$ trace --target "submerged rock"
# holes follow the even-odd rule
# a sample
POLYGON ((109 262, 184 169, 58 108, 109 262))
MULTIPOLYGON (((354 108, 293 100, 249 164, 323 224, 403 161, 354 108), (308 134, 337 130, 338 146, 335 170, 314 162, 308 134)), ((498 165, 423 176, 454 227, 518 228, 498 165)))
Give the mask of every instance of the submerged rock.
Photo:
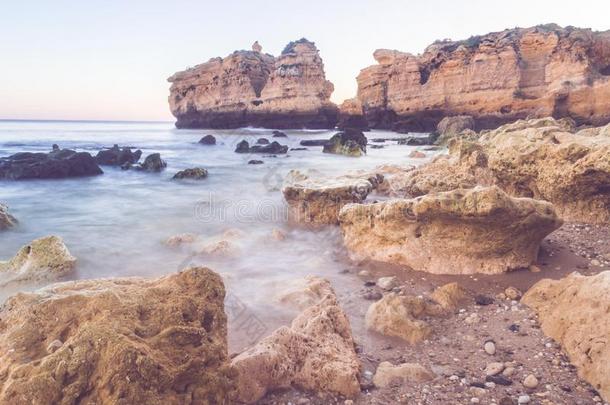
POLYGON ((297 223, 312 224, 338 224, 338 212, 345 204, 363 202, 371 191, 376 188, 383 178, 372 176, 350 175, 334 178, 325 178, 312 172, 305 174, 293 169, 286 177, 282 191, 288 206, 290 220, 297 223))
POLYGON ((112 148, 106 149, 99 151, 95 159, 99 165, 118 166, 122 166, 126 164, 134 164, 140 160, 142 153, 141 149, 134 152, 128 147, 121 148, 115 144, 112 148))
POLYGON ((275 137, 279 137, 286 138, 287 136, 284 132, 275 130, 272 132, 272 136, 275 137))
POLYGON ((17 282, 37 282, 49 280, 55 280, 72 272, 76 265, 76 259, 69 252, 62 239, 56 236, 50 236, 32 241, 31 243, 21 248, 11 260, 0 263, 0 287, 17 282))
POLYGON ((22 293, 10 298, 0 310, 0 364, 2 364, 0 402, 20 404, 82 403, 137 404, 227 403, 232 387, 227 351, 227 330, 223 304, 225 292, 221 278, 209 269, 193 268, 157 279, 123 278, 59 283, 33 293, 22 293))
POLYGON ((4 158, 0 158, 0 179, 13 180, 38 179, 53 179, 92 176, 103 174, 95 159, 87 152, 78 152, 67 149, 59 149, 58 147, 49 153, 32 153, 28 152, 18 153, 4 158))
POLYGON ((469 274, 478 273, 495 274, 521 268, 526 268, 536 260, 540 243, 545 236, 561 226, 562 221, 558 218, 551 203, 531 199, 510 197, 497 187, 478 188, 431 194, 413 199, 399 199, 371 204, 349 204, 342 208, 339 217, 345 244, 354 260, 368 259, 408 266, 416 270, 439 274, 469 274))
POLYGON ((5 205, 0 203, 0 231, 5 230, 12 227, 16 225, 18 221, 8 212, 8 207, 5 205))
POLYGON ((253 347, 236 356, 231 363, 237 373, 237 394, 235 400, 252 404, 262 398, 267 392, 278 389, 293 387, 316 392, 327 392, 354 398, 360 391, 359 377, 360 373, 360 363, 354 347, 354 343, 348 318, 338 304, 333 290, 320 301, 304 310, 292 323, 290 327, 282 327, 253 347))
POLYGON ((345 129, 345 130, 334 135, 323 147, 323 152, 326 153, 339 154, 357 157, 361 156, 366 153, 366 146, 368 142, 367 138, 360 130, 354 129, 345 129))
POLYGON ((610 401, 610 361, 610 345, 608 341, 610 334, 610 319, 608 312, 610 305, 610 271, 606 271, 593 276, 585 276, 575 273, 559 280, 544 279, 535 284, 523 297, 521 301, 537 312, 543 332, 560 344, 578 370, 579 376, 590 383, 606 401, 610 401))
POLYGON ((216 143, 216 138, 212 135, 208 134, 200 139, 198 143, 204 145, 215 145, 216 143))
POLYGON ((186 169, 182 171, 177 172, 173 177, 173 179, 190 179, 199 180, 204 179, 208 177, 208 170, 201 168, 189 168, 191 169, 186 169))
POLYGON ((318 303, 325 297, 330 294, 334 294, 333 290, 329 281, 320 277, 314 276, 308 276, 308 277, 290 282, 286 284, 282 283, 282 292, 277 295, 276 299, 280 304, 298 309, 303 310, 318 303))
POLYGON ((288 146, 279 144, 276 140, 268 144, 260 145, 254 145, 251 148, 247 140, 243 140, 237 144, 235 151, 237 153, 250 153, 273 154, 285 154, 288 150, 288 146))

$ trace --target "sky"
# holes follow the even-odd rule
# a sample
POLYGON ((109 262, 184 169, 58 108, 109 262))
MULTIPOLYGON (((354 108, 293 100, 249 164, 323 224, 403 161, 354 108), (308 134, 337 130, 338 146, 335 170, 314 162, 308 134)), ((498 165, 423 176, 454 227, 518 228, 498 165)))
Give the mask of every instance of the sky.
POLYGON ((265 52, 278 55, 289 41, 305 37, 315 42, 323 58, 327 77, 336 86, 331 100, 339 103, 356 95, 356 77, 361 69, 375 63, 372 54, 378 48, 396 49, 416 54, 437 39, 450 38, 456 40, 518 26, 525 27, 551 22, 601 30, 610 30, 610 0, 581 0, 577 2, 562 0, 476 0, 468 1, 446 0, 299 0, 266 1, 116 0, 23 0, 19 1, 1 0, 0 15, 0 119, 155 120, 172 120, 167 101, 170 84, 165 80, 175 72, 217 56, 225 56, 237 49, 249 49, 257 39, 265 52))

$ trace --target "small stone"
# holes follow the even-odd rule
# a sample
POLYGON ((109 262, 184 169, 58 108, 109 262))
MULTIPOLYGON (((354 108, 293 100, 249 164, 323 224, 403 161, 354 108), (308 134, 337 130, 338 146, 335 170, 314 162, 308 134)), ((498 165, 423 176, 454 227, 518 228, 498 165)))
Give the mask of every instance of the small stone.
POLYGON ((490 355, 494 355, 496 352, 496 347, 494 342, 492 341, 487 341, 484 345, 484 349, 486 353, 490 355))
POLYGON ((478 398, 474 397, 472 398, 471 398, 470 402, 474 404, 477 404, 481 401, 478 398))
POLYGON ((530 265, 529 268, 530 272, 537 273, 541 272, 541 271, 540 267, 539 267, 535 265, 530 265))
POLYGON ((485 385, 486 388, 492 389, 496 387, 496 384, 493 382, 486 382, 485 385))
POLYGON ((512 381, 509 379, 501 375, 494 375, 490 376, 487 376, 486 379, 487 382, 493 382, 498 385, 500 385, 507 386, 512 385, 512 381))
POLYGON ((591 261, 591 265, 599 267, 600 265, 601 267, 601 262, 599 260, 595 259, 594 259, 592 260, 591 261))
POLYGON ((469 389, 470 393, 474 396, 479 397, 483 396, 486 394, 486 390, 482 388, 474 386, 471 386, 469 389))
POLYGON ((382 298, 382 294, 380 292, 376 291, 368 291, 363 294, 363 297, 365 300, 374 301, 380 300, 382 298))
POLYGON ((390 277, 382 277, 377 280, 377 285, 381 288, 387 291, 391 290, 396 287, 398 286, 398 281, 396 277, 392 276, 390 277))
POLYGON ((358 276, 363 277, 368 277, 370 276, 370 272, 366 270, 363 270, 358 273, 358 276))
POLYGON ((479 294, 474 297, 475 303, 480 306, 486 306, 491 304, 494 302, 493 298, 489 297, 488 296, 479 294))
POLYGON ((529 395, 520 395, 518 398, 518 404, 526 404, 530 402, 530 398, 529 395))
POLYGON ((351 400, 348 399, 344 401, 344 405, 352 405, 355 403, 353 402, 355 401, 351 400))
POLYGON ((506 288, 504 292, 504 293, 508 299, 516 301, 520 299, 522 295, 521 291, 514 287, 510 286, 511 287, 506 288))
POLYGON ((508 397, 504 397, 500 399, 499 404, 500 405, 515 405, 515 401, 512 398, 508 397))
POLYGON ((527 388, 533 389, 537 387, 539 383, 538 379, 532 374, 530 374, 525 378, 523 382, 523 386, 527 388))
POLYGON ((477 313, 473 313, 471 314, 465 318, 464 322, 468 324, 476 324, 480 322, 480 317, 477 313))
POLYGON ((503 363, 497 362, 491 362, 493 363, 488 363, 484 371, 486 376, 494 376, 502 372, 505 368, 503 363))
POLYGON ((517 370, 513 367, 509 366, 510 367, 506 367, 502 373, 503 376, 508 377, 513 376, 516 371, 517 370))

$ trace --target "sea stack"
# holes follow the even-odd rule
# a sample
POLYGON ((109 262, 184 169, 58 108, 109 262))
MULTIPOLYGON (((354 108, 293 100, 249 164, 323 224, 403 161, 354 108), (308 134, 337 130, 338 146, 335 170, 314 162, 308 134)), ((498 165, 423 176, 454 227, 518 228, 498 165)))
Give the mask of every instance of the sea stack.
POLYGON ((610 122, 610 31, 599 32, 571 27, 563 28, 554 24, 527 28, 518 28, 477 36, 461 41, 444 40, 435 42, 418 56, 393 50, 379 49, 373 54, 378 64, 363 69, 358 76, 358 101, 362 106, 361 111, 347 111, 357 119, 360 113, 371 128, 393 129, 399 131, 433 131, 444 116, 464 115, 473 116, 477 130, 497 127, 502 124, 529 117, 571 117, 578 124, 603 125, 610 122))
POLYGON ((197 66, 175 74, 168 79, 171 84, 169 102, 172 114, 177 118, 176 128, 235 128, 249 126, 284 129, 291 128, 334 128, 338 118, 338 108, 329 100, 335 86, 325 78, 323 62, 314 43, 303 38, 289 43, 278 57, 262 52, 262 47, 256 40, 250 51, 237 51, 224 58, 217 57, 197 66))

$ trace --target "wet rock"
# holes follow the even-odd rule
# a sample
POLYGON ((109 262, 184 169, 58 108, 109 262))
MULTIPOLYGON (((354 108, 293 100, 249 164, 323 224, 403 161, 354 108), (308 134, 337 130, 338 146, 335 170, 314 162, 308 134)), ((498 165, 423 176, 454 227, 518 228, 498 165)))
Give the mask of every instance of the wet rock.
POLYGON ((537 387, 539 383, 537 378, 534 375, 530 374, 523 380, 523 386, 530 389, 533 389, 537 387))
POLYGON ((432 194, 413 199, 397 199, 369 204, 350 204, 343 207, 338 215, 345 244, 352 260, 373 260, 411 267, 416 270, 439 274, 468 274, 477 273, 496 274, 529 266, 537 257, 539 246, 544 237, 562 224, 550 203, 530 199, 510 197, 497 187, 479 188, 432 194))
POLYGON ((426 156, 426 154, 422 152, 416 150, 409 153, 408 157, 411 158, 425 158, 426 156))
POLYGON ((323 150, 324 153, 338 154, 357 157, 361 156, 366 153, 366 146, 368 142, 367 138, 360 130, 354 129, 345 129, 345 130, 336 134, 324 145, 323 150))
POLYGON ((249 153, 250 149, 249 143, 245 140, 241 140, 237 145, 235 151, 237 153, 249 153))
POLYGON ((265 163, 261 160, 250 160, 249 159, 248 164, 252 165, 256 165, 263 164, 265 163))
POLYGON ((198 143, 204 145, 215 145, 216 143, 216 138, 212 135, 209 134, 201 138, 198 143))
POLYGON ((287 136, 284 132, 275 130, 272 132, 272 136, 275 137, 279 137, 286 138, 287 136))
POLYGON ((302 147, 303 148, 298 147, 296 148, 290 148, 290 151, 304 151, 308 150, 308 148, 302 147))
POLYGON ((548 336, 554 339, 568 355, 572 364, 576 367, 579 376, 590 383, 606 401, 610 401, 610 361, 610 345, 606 343, 610 332, 610 318, 607 313, 610 306, 610 271, 605 271, 596 275, 586 276, 575 273, 559 280, 544 279, 535 284, 522 298, 522 302, 537 312, 542 330, 548 336))
POLYGON ((282 191, 289 208, 289 217, 292 222, 317 225, 326 224, 337 224, 340 209, 348 203, 363 202, 368 195, 382 180, 376 177, 371 177, 367 175, 348 175, 335 178, 328 178, 314 171, 310 171, 306 174, 296 170, 291 170, 285 179, 282 191))
POLYGON ((274 141, 269 144, 263 145, 255 145, 250 148, 249 152, 252 153, 281 154, 285 154, 288 150, 288 146, 279 144, 277 141, 274 141))
POLYGON ((325 297, 330 294, 334 294, 331 285, 329 281, 320 277, 314 276, 309 276, 303 279, 297 280, 287 283, 282 283, 282 292, 276 296, 276 301, 284 306, 288 306, 299 310, 303 310, 320 302, 325 297))
POLYGON ((100 165, 117 166, 122 166, 126 164, 133 164, 137 163, 140 159, 142 155, 142 151, 137 149, 134 153, 129 147, 120 148, 116 143, 112 148, 106 149, 99 151, 95 158, 97 163, 100 165))
POLYGON ((36 292, 19 294, 8 299, 7 304, 0 309, 0 362, 2 366, 0 402, 30 404, 71 403, 130 404, 227 403, 232 386, 230 370, 228 366, 226 317, 223 310, 224 288, 220 277, 208 269, 194 268, 180 273, 152 280, 129 278, 78 281, 55 284, 36 292))
POLYGON ((137 165, 129 166, 129 167, 140 171, 153 172, 159 172, 167 167, 166 161, 162 160, 159 153, 154 153, 149 155, 145 159, 143 163, 137 165))
POLYGON ((317 139, 315 140, 304 140, 300 141, 300 145, 303 146, 324 146, 330 142, 330 140, 328 139, 317 139))
POLYGON ((40 179, 51 179, 92 176, 103 174, 95 159, 88 152, 78 152, 66 149, 56 149, 49 153, 32 153, 28 152, 18 153, 4 158, 0 158, 0 179, 11 180, 40 179))
POLYGON ((256 143, 260 145, 267 145, 271 142, 266 138, 259 138, 256 143))
POLYGON ((387 387, 393 384, 402 384, 406 382, 414 382, 419 383, 431 380, 435 378, 435 374, 420 364, 414 363, 405 363, 397 365, 393 365, 392 363, 386 361, 379 364, 373 378, 373 382, 377 387, 382 388, 387 387))
POLYGON ((56 236, 47 236, 33 241, 29 244, 21 248, 11 260, 0 263, 0 287, 17 282, 37 282, 51 280, 55 280, 72 272, 76 265, 76 259, 69 252, 62 239, 56 236))
POLYGON ((17 220, 8 212, 8 208, 7 206, 0 203, 0 231, 5 230, 14 226, 17 224, 17 220))
POLYGON ((201 168, 192 168, 177 172, 173 177, 173 179, 188 179, 199 180, 207 178, 208 174, 208 170, 201 168))
POLYGON ((309 391, 334 393, 348 397, 354 397, 360 393, 359 377, 360 373, 360 364, 355 350, 351 330, 347 316, 339 306, 335 295, 332 293, 323 298, 319 303, 306 309, 293 321, 290 327, 282 327, 253 347, 236 356, 231 363, 237 374, 237 387, 236 400, 247 403, 252 403, 262 398, 267 392, 278 389, 296 387, 309 391))
POLYGON ((392 276, 388 277, 382 277, 378 279, 376 283, 377 285, 378 286, 384 290, 389 291, 393 289, 398 286, 398 280, 395 276, 392 276))

